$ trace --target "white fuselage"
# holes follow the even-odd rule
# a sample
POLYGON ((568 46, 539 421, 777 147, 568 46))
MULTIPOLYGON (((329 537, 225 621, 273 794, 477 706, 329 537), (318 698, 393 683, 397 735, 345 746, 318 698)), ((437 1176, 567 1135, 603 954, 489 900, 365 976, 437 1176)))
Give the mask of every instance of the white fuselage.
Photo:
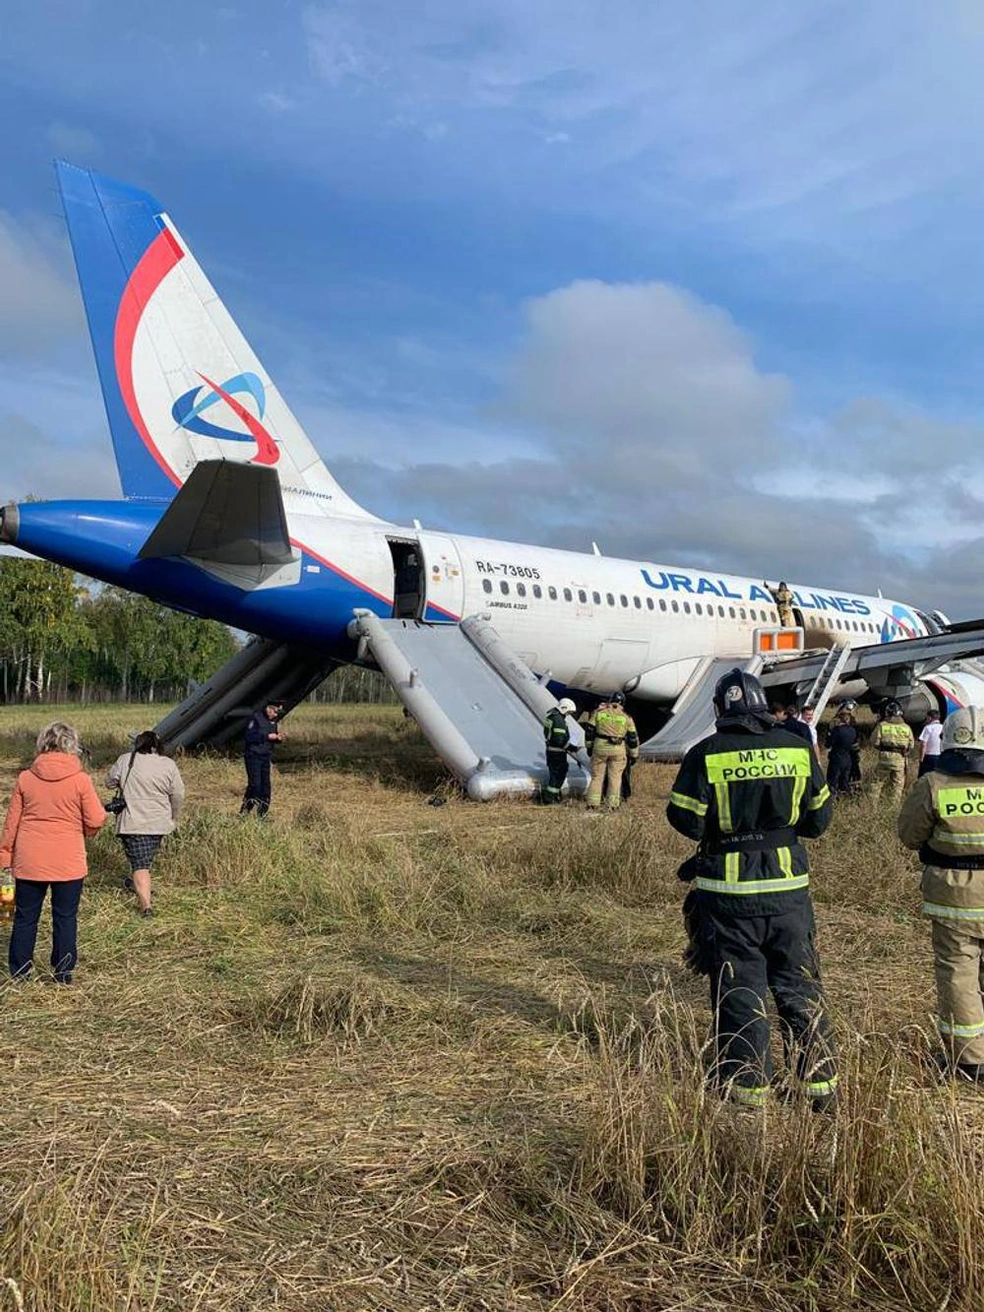
MULTIPOLYGON (((419 614, 451 620, 488 612, 502 638, 534 669, 571 688, 600 692, 629 685, 637 696, 658 702, 673 702, 701 658, 708 655, 746 657, 752 654, 755 629, 778 626, 779 616, 770 588, 776 581, 608 557, 373 522, 312 517, 291 519, 292 535, 325 564, 352 577, 385 602, 394 598, 394 568, 390 542, 415 544, 419 552, 425 599, 419 614)), ((932 632, 932 623, 912 607, 878 597, 790 582, 796 611, 813 647, 846 641, 856 648, 932 632)))

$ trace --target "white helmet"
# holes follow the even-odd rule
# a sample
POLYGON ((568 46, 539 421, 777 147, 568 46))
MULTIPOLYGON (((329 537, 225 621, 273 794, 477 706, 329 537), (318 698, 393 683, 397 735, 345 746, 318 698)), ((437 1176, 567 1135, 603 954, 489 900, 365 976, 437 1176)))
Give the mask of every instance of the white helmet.
POLYGON ((944 750, 957 749, 984 750, 984 708, 976 706, 968 706, 956 710, 948 715, 943 725, 941 746, 944 750))
POLYGON ((558 703, 558 709, 565 715, 573 715, 576 711, 576 705, 570 698, 563 698, 558 703))

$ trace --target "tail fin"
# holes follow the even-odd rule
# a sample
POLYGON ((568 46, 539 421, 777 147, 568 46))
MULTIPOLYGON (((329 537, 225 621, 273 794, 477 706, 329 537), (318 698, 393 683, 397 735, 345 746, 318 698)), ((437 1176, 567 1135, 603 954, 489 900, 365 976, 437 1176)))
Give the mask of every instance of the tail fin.
POLYGON ((339 488, 162 207, 149 194, 59 161, 56 168, 123 491, 128 498, 170 499, 200 460, 221 458, 276 468, 287 508, 303 512, 371 517, 339 488))

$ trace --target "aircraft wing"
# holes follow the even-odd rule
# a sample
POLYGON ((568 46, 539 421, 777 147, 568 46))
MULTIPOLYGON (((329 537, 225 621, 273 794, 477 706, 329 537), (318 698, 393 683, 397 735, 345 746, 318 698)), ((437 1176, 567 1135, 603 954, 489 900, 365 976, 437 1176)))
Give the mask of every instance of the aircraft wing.
MULTIPOLYGON (((951 626, 941 633, 903 640, 851 648, 840 676, 842 683, 861 678, 875 691, 887 690, 892 693, 927 676, 950 662, 984 655, 984 618, 951 626)), ((772 661, 763 670, 762 681, 766 686, 810 681, 817 676, 826 656, 825 652, 772 661)))

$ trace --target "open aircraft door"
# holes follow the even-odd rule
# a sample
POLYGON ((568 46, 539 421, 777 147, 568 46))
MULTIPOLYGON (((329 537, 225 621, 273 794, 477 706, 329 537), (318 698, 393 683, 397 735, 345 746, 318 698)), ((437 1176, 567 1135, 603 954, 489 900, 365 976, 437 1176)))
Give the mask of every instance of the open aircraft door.
POLYGON ((453 538, 442 534, 420 531, 419 542, 422 554, 426 602, 423 614, 428 621, 457 621, 464 616, 464 577, 460 556, 453 538))

